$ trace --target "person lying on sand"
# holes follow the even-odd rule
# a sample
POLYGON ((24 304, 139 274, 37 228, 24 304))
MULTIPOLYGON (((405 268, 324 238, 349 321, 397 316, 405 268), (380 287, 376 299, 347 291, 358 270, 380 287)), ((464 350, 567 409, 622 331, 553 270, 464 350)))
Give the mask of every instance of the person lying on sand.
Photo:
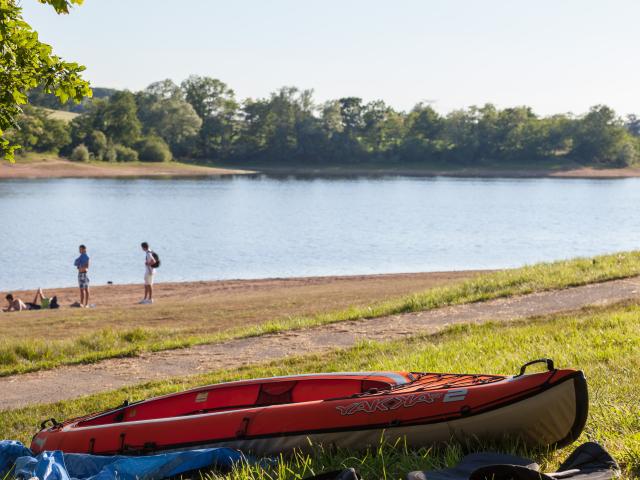
POLYGON ((42 289, 38 289, 32 302, 24 302, 19 298, 15 297, 10 293, 5 296, 8 306, 2 310, 8 312, 29 310, 52 309, 60 308, 57 300, 57 296, 49 297, 45 297, 42 289))

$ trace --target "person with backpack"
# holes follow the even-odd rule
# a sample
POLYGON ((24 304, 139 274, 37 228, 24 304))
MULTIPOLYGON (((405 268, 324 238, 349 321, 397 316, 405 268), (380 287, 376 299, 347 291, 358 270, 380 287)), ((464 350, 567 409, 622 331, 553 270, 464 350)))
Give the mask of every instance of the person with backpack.
POLYGON ((147 242, 142 242, 141 247, 145 254, 145 268, 144 283, 145 289, 144 298, 138 303, 143 304, 153 304, 153 286, 155 271, 160 265, 160 260, 158 255, 150 249, 147 242))

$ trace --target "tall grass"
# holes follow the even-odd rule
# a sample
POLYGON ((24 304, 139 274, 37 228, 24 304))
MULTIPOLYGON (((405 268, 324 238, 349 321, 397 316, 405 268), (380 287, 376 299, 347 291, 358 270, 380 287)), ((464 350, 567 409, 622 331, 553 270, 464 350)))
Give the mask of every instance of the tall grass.
POLYGON ((117 332, 108 328, 84 337, 63 341, 49 341, 45 339, 0 339, 0 376, 51 368, 61 365, 95 362, 107 358, 133 356, 142 352, 166 350, 305 328, 344 321, 371 318, 432 309, 452 305, 483 301, 498 298, 570 287, 640 275, 640 250, 616 254, 539 264, 485 274, 447 286, 428 290, 424 292, 363 307, 357 307, 311 316, 291 317, 247 327, 232 329, 212 334, 190 334, 177 330, 140 328, 117 332))
POLYGON ((544 455, 544 451, 527 449, 521 445, 495 444, 477 442, 464 447, 455 441, 438 447, 425 447, 411 450, 403 439, 392 442, 381 439, 378 445, 359 452, 352 452, 342 449, 332 449, 319 445, 313 445, 310 453, 295 452, 286 456, 280 455, 275 462, 243 463, 237 465, 231 472, 224 474, 213 471, 200 473, 194 477, 204 480, 226 479, 231 480, 301 480, 310 476, 352 468, 364 479, 387 480, 404 478, 409 471, 438 470, 451 467, 458 463, 467 451, 477 450, 482 451, 498 451, 530 457, 540 457, 544 455))
POLYGON ((369 448, 357 454, 346 450, 327 449, 320 445, 316 445, 309 454, 296 452, 288 456, 281 456, 273 463, 252 464, 244 463, 237 465, 228 475, 221 475, 216 472, 203 472, 199 478, 206 480, 225 478, 232 480, 277 480, 302 479, 325 472, 354 468, 364 479, 389 479, 396 478, 394 474, 399 471, 406 473, 414 470, 437 469, 445 468, 454 464, 462 457, 463 451, 459 444, 453 443, 442 448, 436 449, 429 447, 413 450, 409 449, 404 441, 399 440, 393 443, 386 442, 381 439, 380 444, 374 448, 369 448))
MULTIPOLYGON (((70 401, 0 412, 0 432, 6 437, 29 441, 40 420, 51 417, 61 420, 114 406, 126 399, 136 400, 206 384, 248 378, 325 371, 395 370, 516 374, 520 365, 533 358, 552 357, 559 367, 579 368, 585 371, 590 389, 590 415, 585 432, 576 444, 557 452, 525 452, 516 446, 511 446, 521 453, 532 455, 547 471, 552 471, 577 443, 589 440, 599 441, 620 461, 625 470, 625 479, 640 474, 640 416, 638 406, 640 395, 640 306, 633 304, 589 311, 579 314, 554 316, 521 322, 450 327, 438 334, 385 343, 363 342, 352 348, 326 354, 301 357, 265 364, 141 385, 94 395, 70 401)), ((426 449, 411 451, 400 445, 388 446, 381 445, 382 451, 348 452, 327 452, 320 449, 309 455, 285 459, 276 469, 242 466, 229 477, 240 479, 286 480, 301 478, 308 473, 334 468, 355 467, 367 473, 366 478, 402 478, 408 470, 448 464, 457 460, 463 450, 454 445, 444 451, 426 449)))

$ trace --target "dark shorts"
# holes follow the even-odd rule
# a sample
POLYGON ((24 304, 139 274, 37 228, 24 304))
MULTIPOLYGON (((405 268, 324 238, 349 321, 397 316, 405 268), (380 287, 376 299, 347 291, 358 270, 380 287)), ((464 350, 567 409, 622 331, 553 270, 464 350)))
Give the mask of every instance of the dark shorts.
POLYGON ((78 282, 79 288, 84 289, 89 288, 89 279, 87 273, 88 272, 79 272, 78 275, 78 282))
POLYGON ((42 308, 41 305, 35 304, 36 303, 27 302, 25 304, 28 310, 39 310, 42 308))

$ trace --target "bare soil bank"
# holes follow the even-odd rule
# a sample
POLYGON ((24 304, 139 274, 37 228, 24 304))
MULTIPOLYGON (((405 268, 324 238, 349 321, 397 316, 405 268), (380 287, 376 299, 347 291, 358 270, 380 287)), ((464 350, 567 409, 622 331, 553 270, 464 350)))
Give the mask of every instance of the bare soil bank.
POLYGON ((178 163, 122 164, 112 164, 104 162, 98 163, 79 163, 53 157, 45 160, 22 163, 18 161, 13 164, 6 161, 0 161, 0 179, 7 178, 13 179, 22 178, 81 178, 85 177, 96 178, 135 177, 186 177, 209 176, 252 173, 251 171, 236 169, 216 168, 178 163))
MULTIPOLYGON (((91 287, 91 303, 96 303, 96 308, 86 309, 68 308, 79 296, 77 288, 45 289, 45 295, 57 295, 62 306, 59 310, 32 311, 15 313, 0 313, 0 338, 36 338, 63 339, 81 336, 106 328, 124 330, 137 327, 173 329, 193 333, 213 333, 236 327, 253 325, 297 315, 308 315, 347 308, 351 306, 362 306, 448 284, 477 275, 477 271, 441 272, 350 276, 308 277, 280 279, 236 280, 201 282, 159 283, 154 288, 155 305, 137 305, 143 294, 143 285, 108 285, 91 287)), ((33 299, 34 291, 12 292, 27 302, 33 299)), ((1 301, 6 292, 2 292, 1 301)))

